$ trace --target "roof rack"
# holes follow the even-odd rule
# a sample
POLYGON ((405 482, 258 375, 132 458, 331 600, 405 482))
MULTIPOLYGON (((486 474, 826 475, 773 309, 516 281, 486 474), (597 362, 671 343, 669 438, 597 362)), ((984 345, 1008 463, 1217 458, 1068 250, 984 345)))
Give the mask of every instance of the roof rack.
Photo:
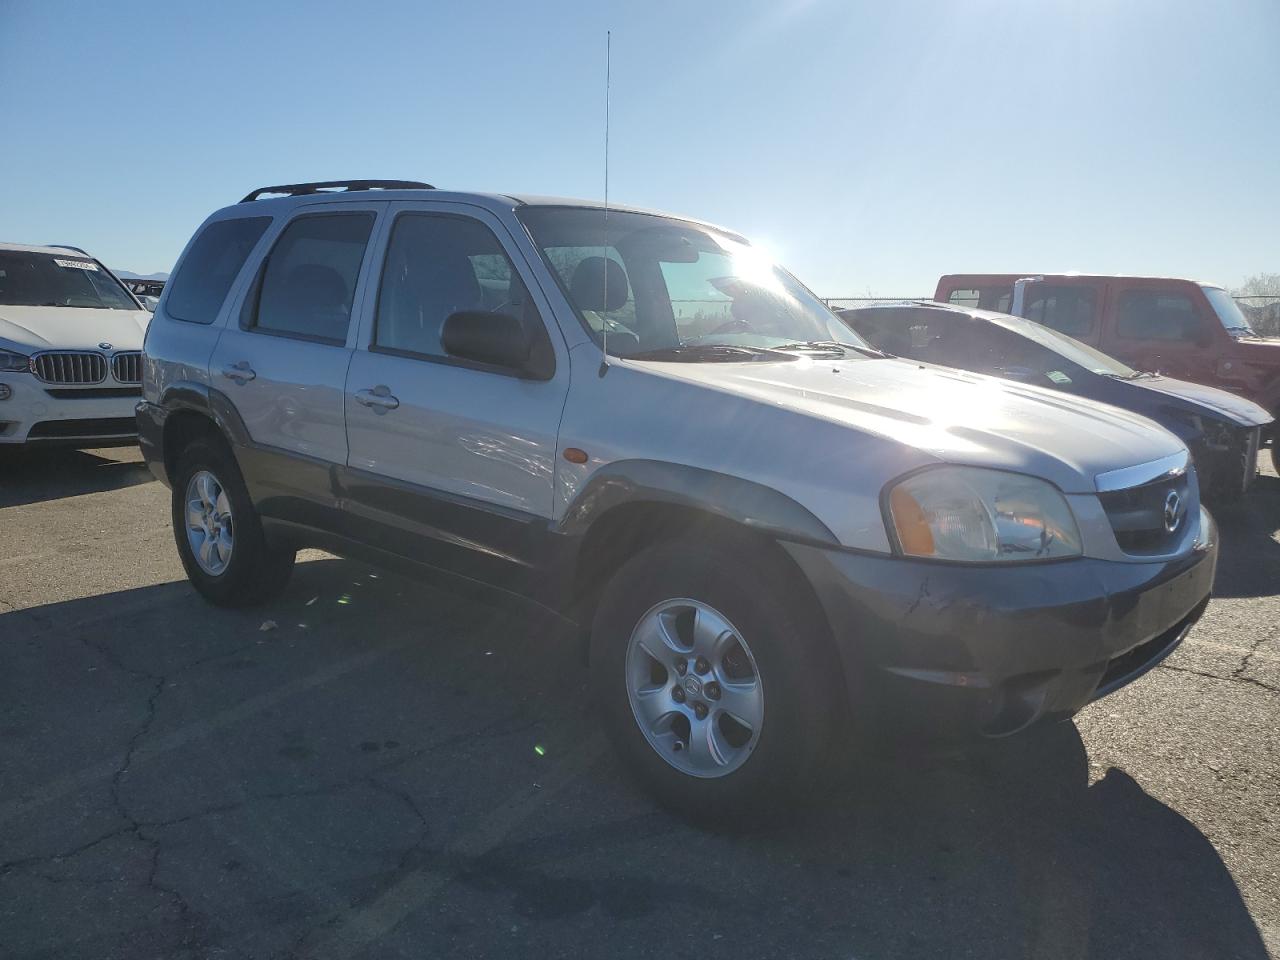
POLYGON ((432 185, 424 182, 405 180, 341 180, 260 187, 247 195, 239 202, 244 203, 256 200, 267 194, 276 194, 290 196, 299 196, 331 191, 346 192, 372 190, 403 189, 435 189, 432 185))

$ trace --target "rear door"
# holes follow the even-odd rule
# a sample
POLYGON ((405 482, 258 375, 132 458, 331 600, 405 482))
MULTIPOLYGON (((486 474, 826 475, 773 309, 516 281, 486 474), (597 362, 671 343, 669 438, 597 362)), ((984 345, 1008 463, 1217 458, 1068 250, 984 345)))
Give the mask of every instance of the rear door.
POLYGON ((552 316, 529 266, 496 216, 476 206, 412 201, 394 205, 361 332, 346 382, 348 457, 344 485, 355 534, 379 546, 477 579, 527 593, 552 510, 557 434, 569 380, 568 357, 558 330, 542 318, 552 316), (530 379, 516 370, 478 364, 448 356, 440 342, 445 318, 462 311, 499 312, 519 317, 538 349, 556 357, 550 379, 530 379))
POLYGON ((331 512, 316 507, 334 507, 333 469, 347 460, 343 389, 355 334, 352 318, 364 295, 366 264, 377 219, 386 203, 305 205, 281 226, 240 303, 238 315, 229 319, 210 360, 210 381, 231 401, 248 432, 252 445, 240 454, 251 493, 263 514, 325 527, 332 521, 331 512))
POLYGON ((1111 333, 1107 351, 1137 369, 1200 382, 1212 382, 1212 364, 1205 370, 1206 357, 1211 361, 1213 336, 1220 326, 1189 285, 1164 281, 1132 281, 1116 279, 1110 299, 1108 325, 1111 333))

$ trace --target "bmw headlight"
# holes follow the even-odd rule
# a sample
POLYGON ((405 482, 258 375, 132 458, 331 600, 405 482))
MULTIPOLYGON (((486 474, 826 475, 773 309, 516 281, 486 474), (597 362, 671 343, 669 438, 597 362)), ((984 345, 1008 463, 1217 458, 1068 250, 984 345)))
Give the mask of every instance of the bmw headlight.
POLYGON ((0 350, 0 372, 28 372, 30 360, 27 356, 15 352, 4 350, 0 350))
POLYGON ((984 468, 941 465, 909 475, 889 487, 886 504, 891 533, 900 551, 908 556, 967 562, 982 562, 1055 559, 1081 555, 1081 537, 1074 517, 1062 494, 1050 483, 1033 477, 984 468))

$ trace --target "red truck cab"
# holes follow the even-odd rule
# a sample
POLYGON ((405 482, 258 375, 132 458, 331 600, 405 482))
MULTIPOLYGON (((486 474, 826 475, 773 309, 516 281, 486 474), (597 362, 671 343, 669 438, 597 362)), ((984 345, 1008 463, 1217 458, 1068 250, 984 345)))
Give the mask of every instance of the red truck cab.
MULTIPOLYGON (((1007 313, 1015 311, 1015 284, 1024 278, 1019 314, 1091 345, 1133 367, 1227 390, 1261 405, 1280 420, 1280 339, 1259 337, 1228 292, 1220 286, 1186 279, 1100 275, 1004 274, 951 274, 940 277, 934 298, 941 302, 1007 313)), ((1280 471, 1280 444, 1275 443, 1275 425, 1271 426, 1272 460, 1280 471)))

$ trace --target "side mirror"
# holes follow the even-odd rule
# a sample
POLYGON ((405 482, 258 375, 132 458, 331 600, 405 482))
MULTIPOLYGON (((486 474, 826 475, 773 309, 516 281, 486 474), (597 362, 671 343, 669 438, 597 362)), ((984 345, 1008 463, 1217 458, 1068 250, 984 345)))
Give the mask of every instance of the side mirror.
POLYGON ((527 369, 532 351, 532 343, 519 319, 508 314, 488 311, 460 311, 447 316, 443 326, 441 336, 442 346, 449 355, 474 362, 504 367, 523 372, 527 369))

